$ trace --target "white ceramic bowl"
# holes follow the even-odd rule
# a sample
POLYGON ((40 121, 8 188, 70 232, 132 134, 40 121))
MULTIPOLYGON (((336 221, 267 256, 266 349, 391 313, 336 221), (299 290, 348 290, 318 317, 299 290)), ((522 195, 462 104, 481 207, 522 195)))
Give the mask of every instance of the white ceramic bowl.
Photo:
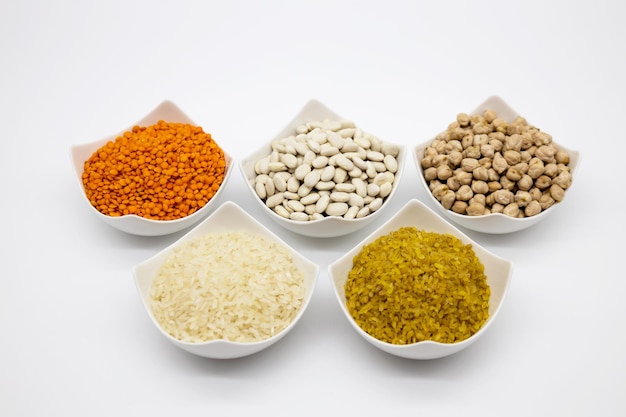
MULTIPOLYGON (((270 154, 272 141, 293 135, 297 126, 307 122, 321 120, 341 120, 345 119, 334 112, 317 100, 310 100, 280 133, 251 154, 239 162, 239 166, 248 188, 255 200, 264 212, 274 221, 288 230, 305 236, 322 238, 346 235, 362 228, 381 215, 389 204, 388 203, 394 196, 405 166, 405 155, 406 151, 404 146, 396 144, 400 150, 397 157, 398 167, 391 192, 386 198, 383 204, 379 209, 364 217, 356 219, 346 219, 335 216, 328 216, 318 220, 310 221, 295 221, 280 216, 265 205, 264 201, 259 198, 254 189, 256 174, 254 168, 256 161, 270 154)), ((388 142, 383 138, 379 139, 388 142)))
POLYGON ((227 201, 218 208, 203 221, 174 243, 160 252, 133 268, 133 274, 136 286, 143 304, 151 320, 165 338, 180 348, 193 354, 209 358, 222 359, 237 358, 253 354, 269 347, 284 337, 293 329, 304 313, 311 299, 318 278, 319 266, 305 258, 257 221, 233 202, 227 201), (290 324, 284 329, 272 337, 262 341, 247 343, 241 343, 224 340, 217 340, 198 343, 191 343, 178 340, 162 329, 153 315, 150 306, 150 291, 153 280, 163 262, 174 248, 185 242, 210 233, 225 233, 227 232, 245 232, 257 234, 282 246, 287 247, 296 266, 304 272, 305 297, 300 310, 290 324))
POLYGON ((512 274, 512 263, 493 254, 468 237, 443 219, 423 203, 415 199, 409 201, 400 211, 384 224, 340 258, 329 266, 328 270, 334 292, 345 316, 355 330, 367 341, 376 347, 390 354, 411 359, 435 359, 456 353, 470 346, 486 332, 497 317, 508 290, 512 274), (404 345, 396 345, 378 340, 361 329, 349 312, 346 306, 344 286, 349 272, 353 266, 353 258, 361 251, 364 246, 385 235, 402 227, 411 227, 411 226, 428 232, 447 233, 459 238, 464 244, 471 244, 476 255, 485 267, 485 273, 491 292, 489 310, 489 317, 480 330, 465 340, 455 343, 441 343, 433 341, 422 341, 417 343, 404 345))
POLYGON ((143 126, 150 126, 161 120, 195 125, 193 121, 187 116, 171 101, 164 101, 151 112, 143 118, 129 127, 115 134, 91 143, 73 146, 71 150, 70 155, 75 173, 78 181, 82 196, 89 209, 95 216, 116 229, 132 234, 146 236, 157 236, 171 234, 187 228, 200 221, 215 208, 220 195, 228 182, 232 170, 233 162, 231 157, 225 152, 226 168, 223 181, 217 192, 207 204, 192 214, 183 218, 172 220, 157 220, 149 219, 135 215, 126 215, 118 217, 108 216, 100 212, 91 204, 86 195, 81 177, 84 170, 84 163, 97 150, 108 142, 113 140, 136 125, 143 126))
MULTIPOLYGON (((424 177, 424 171, 421 164, 425 149, 432 143, 435 137, 413 148, 413 159, 419 175, 420 183, 424 188, 430 200, 444 216, 456 224, 475 231, 491 234, 502 234, 514 232, 533 226, 550 215, 561 206, 562 202, 555 204, 548 209, 534 216, 522 218, 516 218, 499 213, 477 216, 462 215, 450 210, 445 209, 433 195, 424 177)), ((497 116, 511 123, 519 114, 498 96, 491 96, 480 105, 469 115, 481 114, 488 109, 496 110, 497 116)), ((570 160, 569 165, 573 180, 575 180, 576 174, 580 161, 580 153, 565 147, 555 142, 559 148, 569 153, 570 160)), ((570 192, 571 187, 565 191, 565 199, 570 192)))

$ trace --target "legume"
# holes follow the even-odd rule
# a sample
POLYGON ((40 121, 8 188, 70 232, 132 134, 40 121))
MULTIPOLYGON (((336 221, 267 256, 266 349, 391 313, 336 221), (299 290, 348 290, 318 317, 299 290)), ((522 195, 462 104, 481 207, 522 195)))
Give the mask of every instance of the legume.
POLYGON ((190 215, 205 205, 216 193, 224 178, 226 166, 225 154, 209 134, 200 127, 181 123, 170 123, 160 120, 156 124, 144 127, 136 126, 100 148, 85 162, 82 180, 87 197, 93 206, 103 214, 113 217, 134 214, 148 219, 173 220, 190 215))
POLYGON ((256 194, 271 209, 283 217, 299 221, 314 220, 328 216, 341 216, 348 219, 364 217, 378 210, 392 191, 398 168, 399 146, 385 142, 355 126, 352 121, 342 120, 309 121, 297 127, 293 135, 273 141, 270 154, 256 161, 254 187, 256 194), (297 200, 300 204, 294 204, 292 200, 297 200), (268 187, 268 181, 273 185, 268 187))

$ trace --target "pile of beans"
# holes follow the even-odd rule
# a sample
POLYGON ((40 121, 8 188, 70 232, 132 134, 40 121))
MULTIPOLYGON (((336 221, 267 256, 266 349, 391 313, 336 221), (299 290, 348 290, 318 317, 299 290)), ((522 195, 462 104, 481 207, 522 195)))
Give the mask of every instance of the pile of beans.
POLYGON ((340 216, 347 219, 362 218, 379 209, 393 190, 398 164, 397 156, 400 150, 397 145, 385 142, 370 134, 364 132, 351 121, 343 120, 310 121, 297 127, 293 135, 272 142, 270 154, 256 161, 254 185, 256 193, 268 207, 282 217, 296 221, 316 220, 329 216, 340 216))
POLYGON ((562 200, 572 181, 569 164, 569 155, 552 141, 552 136, 527 123, 523 117, 517 117, 511 124, 498 117, 495 111, 487 110, 481 115, 458 114, 455 122, 451 123, 445 131, 439 134, 425 150, 421 162, 424 177, 433 195, 445 208, 464 215, 476 216, 499 212, 517 218, 534 216, 562 200))
POLYGON ((82 180, 87 198, 95 208, 103 214, 115 217, 132 214, 155 220, 173 220, 187 216, 202 208, 215 194, 223 181, 226 168, 225 154, 209 134, 200 127, 181 123, 169 123, 162 120, 152 126, 136 126, 101 147, 85 162, 82 180))

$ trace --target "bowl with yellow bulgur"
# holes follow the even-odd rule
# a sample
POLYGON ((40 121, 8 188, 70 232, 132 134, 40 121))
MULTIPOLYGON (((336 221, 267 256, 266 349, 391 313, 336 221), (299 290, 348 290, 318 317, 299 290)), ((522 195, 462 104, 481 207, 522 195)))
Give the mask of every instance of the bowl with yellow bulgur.
POLYGON ((91 143, 73 146, 70 155, 82 195, 91 212, 106 223, 126 233, 147 236, 167 235, 185 229, 200 221, 215 207, 219 196, 227 183, 232 169, 232 159, 209 133, 196 124, 171 101, 164 101, 146 116, 128 128, 118 133, 91 143))
POLYGON ((468 347, 484 334, 496 318, 505 298, 512 275, 512 263, 488 251, 440 217, 423 203, 412 199, 395 215, 347 253, 329 266, 328 270, 334 292, 345 316, 357 333, 374 346, 396 356, 412 359, 433 359, 451 355, 468 347))

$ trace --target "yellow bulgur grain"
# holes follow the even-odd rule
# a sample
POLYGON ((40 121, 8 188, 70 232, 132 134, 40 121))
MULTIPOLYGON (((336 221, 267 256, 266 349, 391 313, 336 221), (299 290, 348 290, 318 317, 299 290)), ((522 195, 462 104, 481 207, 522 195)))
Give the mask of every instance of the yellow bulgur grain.
POLYGON ((466 339, 478 331, 488 318, 490 291, 484 272, 484 267, 475 254, 470 244, 465 244, 453 235, 422 231, 414 227, 403 227, 377 239, 364 247, 353 259, 353 267, 344 286, 348 310, 359 326, 367 333, 381 341, 401 345, 430 340, 446 343, 455 343, 466 339))

